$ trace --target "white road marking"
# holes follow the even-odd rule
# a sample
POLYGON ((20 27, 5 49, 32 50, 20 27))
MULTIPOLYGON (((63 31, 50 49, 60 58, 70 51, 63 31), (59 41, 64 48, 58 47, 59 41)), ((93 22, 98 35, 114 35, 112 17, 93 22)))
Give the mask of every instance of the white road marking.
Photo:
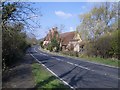
POLYGON ((84 69, 92 71, 92 70, 88 68, 77 64, 72 64, 74 65, 84 69))
POLYGON ((81 66, 77 64, 72 63, 67 61, 64 61, 58 58, 52 57, 53 58, 59 61, 62 61, 72 65, 74 65, 84 69, 91 70, 92 72, 92 70, 86 67, 81 66))
POLYGON ((35 48, 34 47, 34 51, 37 52, 35 48))
POLYGON ((64 61, 60 59, 55 57, 51 57, 59 61, 64 61))
POLYGON ((69 64, 74 65, 74 64, 70 62, 66 62, 69 64))
MULTIPOLYGON (((56 60, 62 61, 75 66, 88 70, 94 72, 98 72, 95 70, 93 70, 89 68, 76 64, 66 61, 64 61, 58 58, 52 57, 53 58, 58 59, 56 60)), ((116 78, 116 77, 113 76, 114 75, 109 75, 105 73, 102 75, 106 75, 104 76, 108 75, 108 76, 116 78)), ((116 79, 120 79, 120 78, 117 77, 118 78, 116 79)))
MULTIPOLYGON (((49 55, 39 52, 41 54, 45 56, 47 56, 49 55)), ((34 48, 34 51, 37 52, 36 48, 34 48)))
POLYGON ((57 58, 57 60, 62 60, 58 58, 57 58))
POLYGON ((90 69, 86 67, 84 67, 80 65, 76 64, 66 61, 64 61, 58 58, 52 57, 53 58, 59 61, 62 61, 72 65, 74 65, 81 68, 93 71, 93 70, 90 69))
MULTIPOLYGON (((57 59, 58 61, 62 61, 72 65, 74 65, 81 68, 94 72, 98 72, 95 70, 93 70, 89 68, 76 64, 62 60, 58 58, 54 57, 51 57, 57 59)), ((93 63, 99 65, 101 65, 109 67, 118 68, 116 67, 107 65, 95 63, 94 62, 84 61, 86 62, 93 63)), ((108 75, 110 76, 115 78, 117 78, 112 75, 108 75)), ((120 79, 118 76, 117 79, 120 79)), ((103 75, 107 75, 106 73, 103 75)), ((39 48, 38 48, 39 50, 41 49, 39 48)))
MULTIPOLYGON (((112 66, 100 63, 98 63, 87 61, 83 61, 85 62, 87 62, 95 64, 104 66, 109 67, 116 68, 120 68, 118 67, 112 66)), ((40 48, 37 49, 42 50, 40 48)), ((61 56, 60 54, 59 56, 61 56)), ((70 58, 69 56, 68 58, 70 58)), ((75 60, 77 60, 76 58, 75 60)), ((80 60, 82 61, 84 60, 80 60)), ((72 57, 72 59, 73 59, 73 58, 72 57)))
POLYGON ((42 53, 42 55, 47 56, 49 55, 42 53))
POLYGON ((43 65, 41 66, 43 66, 50 72, 63 82, 63 83, 67 85, 72 89, 76 89, 74 87, 69 84, 65 81, 52 71, 43 64, 36 58, 35 58, 33 54, 30 54, 35 60, 41 64, 43 65))

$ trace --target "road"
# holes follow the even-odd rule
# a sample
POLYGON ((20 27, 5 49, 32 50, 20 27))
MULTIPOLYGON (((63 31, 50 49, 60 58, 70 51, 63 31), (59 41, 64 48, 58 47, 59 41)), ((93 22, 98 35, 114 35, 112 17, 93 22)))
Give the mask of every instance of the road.
POLYGON ((120 79, 119 77, 118 79, 118 70, 120 70, 120 68, 111 67, 99 64, 89 62, 85 60, 79 59, 81 60, 66 57, 62 56, 54 55, 43 52, 40 49, 39 51, 39 46, 36 46, 29 48, 29 52, 32 56, 34 58, 40 63, 42 63, 42 65, 46 67, 49 71, 55 75, 66 84, 72 88, 118 88, 118 83, 120 79))

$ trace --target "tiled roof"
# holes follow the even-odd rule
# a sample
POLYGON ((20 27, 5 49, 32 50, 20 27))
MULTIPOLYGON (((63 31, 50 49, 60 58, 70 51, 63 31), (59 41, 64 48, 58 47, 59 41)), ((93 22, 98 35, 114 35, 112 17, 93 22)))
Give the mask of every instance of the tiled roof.
POLYGON ((74 36, 75 36, 75 32, 68 32, 60 34, 61 41, 62 45, 66 45, 70 42, 69 41, 73 40, 74 36))
POLYGON ((58 31, 55 29, 52 28, 52 30, 50 30, 46 37, 44 38, 45 41, 50 41, 52 37, 53 38, 54 35, 56 35, 59 42, 59 39, 62 45, 68 45, 69 42, 72 41, 75 35, 75 31, 72 32, 66 32, 66 33, 63 33, 59 35, 59 37, 58 37, 58 31), (53 31, 52 31, 53 30, 53 31))

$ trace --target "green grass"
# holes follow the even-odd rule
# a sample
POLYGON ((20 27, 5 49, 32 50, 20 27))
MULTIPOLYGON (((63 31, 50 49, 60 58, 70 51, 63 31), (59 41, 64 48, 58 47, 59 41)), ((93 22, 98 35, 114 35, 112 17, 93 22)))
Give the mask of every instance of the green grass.
POLYGON ((70 88, 62 83, 58 78, 53 75, 46 69, 41 65, 37 63, 34 63, 32 66, 32 70, 35 80, 36 86, 34 87, 38 90, 45 90, 49 88, 49 90, 57 90, 61 88, 63 90, 69 90, 70 88))
POLYGON ((120 63, 120 61, 118 60, 114 60, 110 58, 106 59, 98 57, 89 57, 85 56, 87 57, 81 57, 84 59, 88 61, 99 63, 108 65, 118 67, 120 67, 120 65, 117 63, 120 63))

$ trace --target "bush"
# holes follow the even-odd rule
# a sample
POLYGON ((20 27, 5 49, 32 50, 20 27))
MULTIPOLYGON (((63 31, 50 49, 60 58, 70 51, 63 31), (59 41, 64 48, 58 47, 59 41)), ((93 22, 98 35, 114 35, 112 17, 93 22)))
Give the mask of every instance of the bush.
POLYGON ((40 41, 40 45, 43 49, 44 48, 43 43, 43 41, 40 41))
POLYGON ((106 34, 102 36, 98 39, 95 41, 88 42, 85 46, 85 50, 87 55, 90 56, 98 56, 104 58, 110 58, 114 57, 115 58, 119 58, 120 52, 119 46, 117 45, 119 45, 118 42, 118 38, 120 39, 120 35, 119 38, 118 35, 118 30, 115 31, 110 34, 106 34))
POLYGON ((53 51, 53 48, 51 44, 48 44, 47 46, 47 50, 51 51, 49 52, 53 51))
POLYGON ((112 39, 110 45, 111 45, 111 49, 109 50, 109 54, 110 54, 114 57, 120 59, 120 51, 119 44, 120 46, 119 42, 120 36, 120 31, 118 29, 116 32, 112 33, 112 38, 111 36, 112 39))
POLYGON ((2 70, 4 71, 6 68, 11 66, 12 65, 23 56, 28 46, 28 45, 25 39, 25 33, 19 32, 21 31, 16 31, 16 28, 11 26, 6 26, 8 25, 4 26, 8 29, 7 30, 4 28, 3 27, 2 36, 2 47, 3 45, 2 50, 2 70))
POLYGON ((91 42, 87 42, 85 46, 84 45, 85 54, 89 56, 96 56, 96 51, 97 51, 94 44, 95 44, 93 41, 91 42))

